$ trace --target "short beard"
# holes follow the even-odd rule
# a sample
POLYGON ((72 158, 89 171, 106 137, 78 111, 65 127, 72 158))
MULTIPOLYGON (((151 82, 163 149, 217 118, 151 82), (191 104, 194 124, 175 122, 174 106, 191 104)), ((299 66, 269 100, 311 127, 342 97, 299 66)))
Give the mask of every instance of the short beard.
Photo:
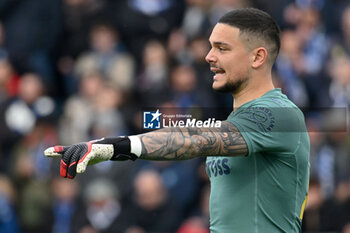
POLYGON ((214 90, 215 91, 223 93, 230 93, 235 94, 237 93, 244 88, 247 84, 247 79, 241 79, 234 82, 229 82, 224 85, 224 86, 217 88, 213 88, 214 90))

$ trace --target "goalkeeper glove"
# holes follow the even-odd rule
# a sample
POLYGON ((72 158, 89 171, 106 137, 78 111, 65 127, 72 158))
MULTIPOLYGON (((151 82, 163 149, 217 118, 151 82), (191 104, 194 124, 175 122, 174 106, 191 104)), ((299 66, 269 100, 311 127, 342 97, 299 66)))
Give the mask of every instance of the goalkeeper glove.
POLYGON ((49 157, 54 157, 61 156, 60 171, 60 175, 65 178, 73 179, 76 175, 76 173, 83 173, 88 165, 92 165, 103 161, 112 160, 120 161, 137 159, 141 154, 141 149, 142 147, 140 139, 136 136, 131 136, 127 137, 104 138, 97 140, 75 144, 70 146, 57 146, 51 147, 45 150, 44 154, 49 157))

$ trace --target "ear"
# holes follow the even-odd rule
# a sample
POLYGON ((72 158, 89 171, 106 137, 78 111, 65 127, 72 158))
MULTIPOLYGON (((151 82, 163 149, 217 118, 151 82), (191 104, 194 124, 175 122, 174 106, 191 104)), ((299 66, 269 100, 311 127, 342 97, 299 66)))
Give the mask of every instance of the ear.
POLYGON ((267 56, 267 50, 263 47, 258 47, 252 51, 253 56, 252 57, 252 68, 256 68, 255 69, 259 68, 266 62, 267 56))

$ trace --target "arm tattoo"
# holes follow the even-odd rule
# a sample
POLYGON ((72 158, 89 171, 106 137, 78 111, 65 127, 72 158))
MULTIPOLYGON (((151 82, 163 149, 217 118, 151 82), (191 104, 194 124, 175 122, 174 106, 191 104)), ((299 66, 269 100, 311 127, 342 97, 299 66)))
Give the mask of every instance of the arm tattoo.
POLYGON ((151 160, 182 160, 194 158, 200 156, 225 156, 248 155, 248 149, 246 143, 238 129, 231 122, 223 121, 220 128, 200 128, 196 127, 186 128, 165 128, 152 132, 140 135, 139 136, 143 146, 141 158, 151 160))

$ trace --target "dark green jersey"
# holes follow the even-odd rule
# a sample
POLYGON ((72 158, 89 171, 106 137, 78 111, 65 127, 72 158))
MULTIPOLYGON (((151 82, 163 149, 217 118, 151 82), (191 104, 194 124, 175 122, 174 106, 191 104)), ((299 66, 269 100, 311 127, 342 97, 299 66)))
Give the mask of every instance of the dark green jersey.
POLYGON ((207 172, 210 178, 211 184, 210 209, 210 229, 212 233, 266 233, 283 232, 292 233, 301 231, 301 221, 305 204, 306 203, 309 177, 309 155, 310 145, 303 114, 286 96, 282 94, 280 89, 275 89, 258 98, 243 105, 230 114, 227 120, 235 125, 239 130, 247 143, 249 154, 245 156, 229 157, 207 157, 207 172))

